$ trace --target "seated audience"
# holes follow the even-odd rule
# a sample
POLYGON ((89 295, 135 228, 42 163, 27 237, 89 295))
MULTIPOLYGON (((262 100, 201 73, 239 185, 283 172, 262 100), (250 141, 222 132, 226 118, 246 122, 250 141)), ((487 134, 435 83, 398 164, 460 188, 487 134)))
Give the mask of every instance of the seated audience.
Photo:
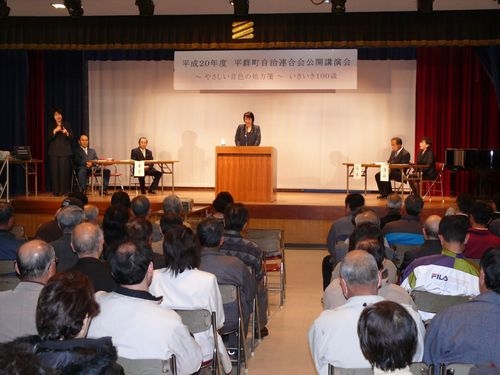
POLYGON ((104 235, 104 258, 108 260, 110 256, 109 252, 112 247, 118 243, 124 241, 127 235, 125 226, 129 219, 129 209, 125 206, 121 204, 112 205, 107 208, 104 214, 102 226, 104 235))
POLYGON ((32 350, 44 365, 56 370, 58 374, 73 375, 119 375, 124 373, 122 368, 116 363, 117 354, 110 337, 105 337, 92 339, 86 338, 89 325, 91 321, 99 312, 99 306, 95 299, 93 289, 90 282, 86 276, 76 271, 67 271, 54 275, 42 290, 39 297, 36 312, 36 321, 38 336, 30 336, 19 338, 17 342, 25 342, 32 345, 32 350))
POLYGON ((0 342, 6 342, 12 340, 17 337, 37 333, 35 319, 36 306, 40 292, 43 286, 56 271, 56 261, 55 252, 52 246, 44 241, 40 240, 32 240, 21 245, 17 252, 15 266, 15 270, 18 275, 20 282, 14 290, 0 292, 0 342))
POLYGON ((429 325, 425 340, 424 363, 433 364, 437 367, 442 363, 446 364, 455 363, 469 363, 488 368, 495 367, 498 374, 500 366, 500 327, 499 323, 500 309, 500 247, 485 252, 480 262, 479 288, 481 293, 470 301, 453 306, 437 314, 429 325))
MULTIPOLYGON (((201 249, 201 255, 200 270, 212 273, 217 277, 218 284, 229 284, 239 286, 240 290, 243 313, 244 327, 247 328, 250 315, 251 314, 256 290, 256 284, 255 280, 245 264, 239 259, 235 257, 222 254, 219 250, 223 232, 223 224, 220 220, 214 218, 208 218, 199 223, 197 227, 197 234, 200 241, 201 249)), ((229 306, 224 305, 225 318, 224 331, 229 331, 238 327, 238 306, 234 304, 229 306)))
MULTIPOLYGON (((133 216, 137 217, 144 218, 151 221, 150 218, 152 213, 150 201, 147 196, 143 195, 138 195, 132 199, 131 204, 131 208, 133 216)), ((158 224, 151 222, 153 230, 152 235, 151 242, 163 242, 163 237, 160 226, 158 224)))
POLYGON ((115 281, 119 284, 114 292, 98 292, 96 297, 101 309, 100 313, 93 319, 89 329, 89 337, 111 336, 119 357, 130 359, 155 359, 166 360, 175 354, 178 374, 192 374, 199 369, 202 359, 200 348, 191 336, 188 330, 182 323, 180 316, 170 309, 160 307, 161 297, 156 297, 149 293, 148 289, 153 276, 152 253, 151 249, 138 242, 124 242, 117 245, 110 260, 110 267, 115 281))
POLYGON ((439 226, 441 219, 441 217, 437 215, 431 215, 426 218, 423 228, 424 243, 417 248, 409 250, 404 253, 402 262, 400 266, 400 270, 404 270, 414 259, 430 255, 440 254, 442 250, 441 242, 438 236, 439 226))
MULTIPOLYGON (((336 367, 355 368, 371 368, 370 362, 366 360, 361 351, 359 339, 356 334, 359 317, 364 308, 370 304, 383 301, 383 297, 377 295, 381 280, 381 276, 374 257, 364 250, 354 250, 347 253, 341 264, 340 273, 340 284, 347 301, 344 305, 331 310, 324 310, 311 326, 308 335, 309 345, 318 375, 328 375, 328 363, 336 367)), ((423 341, 425 329, 418 313, 409 306, 404 306, 415 321, 418 332, 418 340, 417 351, 413 357, 413 361, 420 361, 423 353, 423 341)))
MULTIPOLYGON (((148 220, 142 217, 133 217, 126 223, 125 227, 127 235, 127 239, 131 241, 139 241, 145 244, 145 246, 152 250, 152 238, 153 228, 152 223, 148 220)), ((153 263, 154 269, 157 269, 165 267, 165 260, 164 255, 159 253, 153 252, 153 263)))
POLYGON ((390 301, 381 301, 365 308, 361 314, 358 322, 357 331, 363 356, 370 362, 374 370, 374 374, 412 375, 409 366, 412 362, 415 353, 417 349, 418 337, 417 327, 413 318, 404 307, 397 303, 390 301))
POLYGON ((424 205, 424 203, 421 197, 413 195, 409 195, 405 200, 405 207, 406 215, 403 215, 400 220, 394 221, 386 224, 383 229, 382 232, 391 246, 399 244, 410 245, 422 245, 424 241, 423 234, 423 227, 421 222, 420 215, 424 205))
MULTIPOLYGON (((35 238, 42 240, 49 243, 58 239, 63 235, 62 231, 58 224, 56 217, 61 209, 71 205, 74 205, 83 209, 84 205, 88 203, 83 203, 83 199, 68 196, 61 201, 61 206, 55 214, 53 219, 47 222, 42 223, 37 230, 35 234, 35 238)), ((83 193, 83 197, 87 198, 83 193)))
POLYGON ((380 218, 380 228, 383 229, 386 224, 390 222, 400 220, 402 216, 401 214, 401 210, 403 203, 401 195, 397 193, 391 193, 387 198, 386 206, 387 210, 386 215, 380 218))
POLYGON ((56 240, 50 243, 54 248, 58 260, 57 265, 57 271, 60 272, 70 269, 76 264, 78 257, 73 251, 71 247, 71 238, 73 229, 85 220, 83 208, 71 205, 61 209, 57 214, 56 217, 58 224, 62 231, 63 235, 56 240))
POLYGON ((126 191, 122 190, 118 190, 112 194, 111 200, 110 204, 113 206, 117 205, 121 205, 127 208, 131 208, 131 202, 129 194, 126 191))
POLYGON ((211 215, 212 216, 222 221, 223 221, 224 217, 224 212, 227 205, 231 203, 234 203, 234 200, 232 196, 229 192, 223 191, 224 192, 219 192, 218 194, 212 203, 212 210, 213 208, 211 215))
POLYGON ((469 218, 471 209, 476 200, 474 196, 468 193, 463 193, 456 198, 456 204, 448 208, 445 213, 445 216, 453 215, 457 215, 463 218, 464 222, 469 223, 469 218))
POLYGON ((17 251, 22 243, 25 241, 16 238, 14 234, 10 232, 14 225, 14 207, 10 203, 6 202, 0 202, 0 260, 14 260, 16 256, 17 251))
POLYGON ((84 207, 84 211, 85 221, 96 225, 99 225, 99 208, 96 206, 92 204, 86 204, 84 207))
POLYGON ((464 254, 467 258, 474 259, 480 259, 486 250, 495 247, 500 247, 500 238, 488 230, 488 226, 492 220, 493 210, 488 203, 481 201, 476 201, 471 208, 469 219, 470 219, 471 226, 468 230, 468 239, 465 245, 464 254))
POLYGON ((260 247, 253 241, 243 238, 242 233, 248 224, 249 216, 247 208, 241 202, 227 205, 224 215, 225 228, 222 243, 220 247, 220 252, 226 255, 235 256, 244 262, 254 273, 257 285, 257 297, 259 305, 258 316, 261 328, 260 337, 268 336, 267 321, 268 301, 267 288, 264 283, 265 270, 264 265, 264 253, 260 247))
MULTIPOLYGON (((200 245, 197 237, 191 229, 184 226, 180 226, 166 233, 164 243, 165 268, 154 271, 153 278, 149 289, 152 294, 163 297, 160 306, 173 309, 205 309, 216 313, 217 325, 217 331, 224 326, 225 316, 220 292, 215 275, 198 269, 200 262, 200 245)), ((195 333, 194 337, 201 347, 204 362, 210 361, 213 356, 214 339, 211 330, 203 332, 195 333)), ((232 368, 231 362, 221 338, 217 335, 220 357, 225 373, 230 373, 232 368)))
POLYGON ((104 240, 102 231, 99 226, 86 222, 78 225, 73 229, 71 240, 71 247, 78 257, 78 261, 71 269, 81 272, 87 276, 91 282, 95 291, 113 291, 117 285, 112 277, 108 263, 100 259, 102 254, 104 240))
MULTIPOLYGON (((479 294, 478 282, 479 270, 476 264, 469 260, 465 259, 463 252, 467 235, 467 227, 464 221, 458 215, 444 216, 439 225, 439 236, 442 246, 442 250, 441 254, 422 257, 416 259, 407 266, 402 275, 402 281, 401 286, 409 292, 413 290, 419 290, 431 292, 440 295, 455 295, 474 296, 479 294)), ((424 320, 432 319, 434 314, 429 312, 419 311, 424 320)))

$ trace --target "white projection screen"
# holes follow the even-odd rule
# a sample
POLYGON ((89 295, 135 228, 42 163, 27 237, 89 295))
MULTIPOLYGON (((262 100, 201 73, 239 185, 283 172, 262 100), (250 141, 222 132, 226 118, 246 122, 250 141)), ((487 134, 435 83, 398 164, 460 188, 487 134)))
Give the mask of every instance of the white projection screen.
MULTIPOLYGON (((252 111, 255 116, 255 123, 261 126, 263 146, 273 146, 278 150, 278 189, 346 190, 346 169, 342 162, 361 163, 387 161, 390 151, 390 137, 401 136, 404 145, 414 157, 415 133, 415 96, 416 62, 403 60, 372 61, 358 60, 358 90, 317 91, 173 91, 173 61, 89 61, 89 133, 91 147, 95 148, 99 156, 117 159, 130 159, 130 149, 136 147, 139 136, 146 136, 156 159, 180 160, 175 169, 175 185, 181 187, 215 187, 215 148, 224 138, 227 145, 234 145, 234 135, 237 124, 242 123, 242 113, 252 111)), ((376 170, 369 169, 368 190, 377 189, 373 177, 376 170)), ((350 180, 350 189, 364 190, 363 180, 350 180)), ((118 166, 119 170, 127 176, 126 166, 118 166)))

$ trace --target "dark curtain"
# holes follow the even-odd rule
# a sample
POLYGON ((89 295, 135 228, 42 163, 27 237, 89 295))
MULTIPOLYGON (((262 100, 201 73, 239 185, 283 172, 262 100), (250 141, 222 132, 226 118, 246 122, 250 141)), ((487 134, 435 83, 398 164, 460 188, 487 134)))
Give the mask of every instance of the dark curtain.
MULTIPOLYGON (((417 53, 416 116, 416 139, 418 148, 418 140, 425 135, 430 136, 434 142, 433 149, 437 156, 437 161, 444 161, 445 148, 484 148, 500 149, 500 115, 493 84, 480 61, 474 48, 470 47, 453 47, 447 48, 438 47, 434 48, 418 48, 417 53)), ((450 186, 455 181, 455 194, 466 192, 478 194, 485 194, 497 189, 498 173, 480 173, 476 171, 465 171, 454 174, 447 171, 445 175, 445 194, 450 194, 450 186)))
MULTIPOLYGON (((27 58, 27 53, 23 51, 0 51, 0 99, 1 127, 0 150, 12 151, 14 145, 27 145, 26 122, 26 105, 27 69, 28 65, 27 58)), ((23 170, 18 166, 12 166, 10 169, 10 188, 11 194, 16 194, 24 192, 24 177, 23 170)), ((6 182, 2 180, 1 183, 6 182)))

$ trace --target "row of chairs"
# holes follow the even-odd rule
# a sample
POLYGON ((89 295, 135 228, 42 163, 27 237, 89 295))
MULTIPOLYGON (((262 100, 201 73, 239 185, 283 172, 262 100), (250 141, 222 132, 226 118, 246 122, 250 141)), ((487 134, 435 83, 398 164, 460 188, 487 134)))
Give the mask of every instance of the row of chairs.
MULTIPOLYGON (((438 374, 441 375, 468 375, 470 371, 474 366, 473 364, 467 364, 455 363, 446 365, 440 364, 438 374)), ((328 369, 328 375, 373 375, 374 371, 370 368, 340 368, 329 364, 328 369)), ((434 365, 428 365, 422 362, 410 364, 410 372, 414 375, 434 375, 434 365)))

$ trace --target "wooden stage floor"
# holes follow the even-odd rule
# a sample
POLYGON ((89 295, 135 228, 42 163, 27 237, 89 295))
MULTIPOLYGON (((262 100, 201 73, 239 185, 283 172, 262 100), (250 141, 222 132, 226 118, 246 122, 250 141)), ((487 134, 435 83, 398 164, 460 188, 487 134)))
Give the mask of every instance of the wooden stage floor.
MULTIPOLYGON (((254 228, 280 228, 285 230, 285 243, 309 245, 307 244, 321 245, 325 243, 326 235, 333 220, 345 215, 344 204, 346 193, 296 191, 277 192, 276 202, 266 203, 244 202, 248 207, 250 214, 250 220, 249 227, 254 228)), ((48 220, 52 217, 59 207, 63 197, 55 197, 48 193, 43 193, 36 196, 15 196, 12 200, 16 211, 16 223, 25 226, 28 236, 32 236, 41 222, 48 220)), ((210 206, 215 196, 214 189, 183 189, 179 188, 174 191, 180 198, 192 198, 196 209, 210 206)), ((455 197, 445 197, 443 203, 440 197, 425 198, 424 210, 422 215, 424 218, 431 214, 443 215, 447 208, 455 203, 455 197)), ((365 197, 366 206, 374 208, 379 215, 384 215, 386 201, 377 199, 377 193, 368 193, 365 197)), ((89 194, 88 199, 91 204, 98 206, 102 215, 110 203, 111 195, 101 197, 97 194, 89 194)), ((153 211, 161 210, 163 199, 170 194, 170 190, 166 190, 155 195, 147 195, 151 202, 153 211)), ((135 190, 126 190, 132 198, 136 195, 135 190)))

